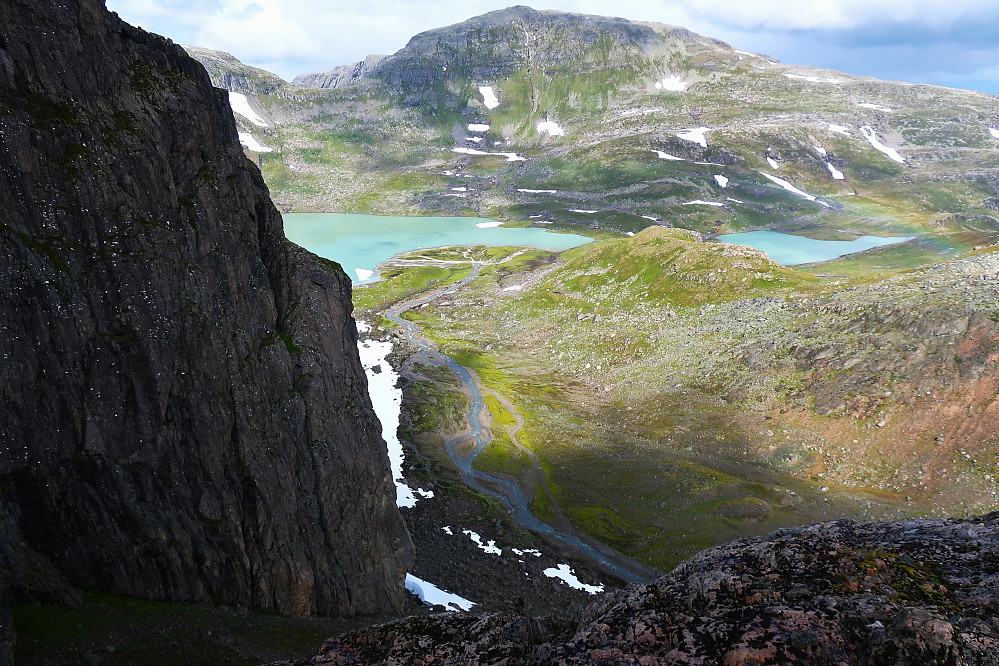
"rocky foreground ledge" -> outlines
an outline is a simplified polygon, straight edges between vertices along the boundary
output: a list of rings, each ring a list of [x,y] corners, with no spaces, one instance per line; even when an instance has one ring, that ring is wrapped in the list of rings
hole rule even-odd
[[[533,618],[512,614],[444,614],[405,620],[328,640],[316,656],[294,664],[699,664],[747,665],[766,664],[999,664],[999,516],[998,512],[976,519],[918,520],[862,525],[843,520],[775,532],[763,538],[745,539],[700,553],[656,581],[610,594],[591,606],[577,623],[550,617]]]

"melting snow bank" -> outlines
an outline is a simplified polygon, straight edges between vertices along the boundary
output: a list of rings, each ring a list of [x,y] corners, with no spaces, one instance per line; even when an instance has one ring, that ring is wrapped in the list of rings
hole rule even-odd
[[[826,79],[814,76],[808,76],[788,73],[784,73],[783,76],[791,79],[807,81],[817,83],[821,83],[838,84],[843,82],[842,80],[831,78]]]
[[[676,92],[684,92],[689,84],[683,81],[677,76],[673,76],[669,77],[666,77],[655,83],[655,88],[661,90]]]
[[[228,92],[231,109],[236,113],[240,114],[252,123],[260,127],[265,127],[269,126],[265,122],[250,106],[247,98],[243,93]]]
[[[881,142],[872,127],[864,126],[859,129],[863,135],[875,149],[885,154],[891,160],[901,163],[906,163],[903,157],[894,149],[889,147]]]
[[[846,136],[852,136],[850,132],[848,127],[827,122],[823,123],[826,125],[828,130],[832,132]]]
[[[727,188],[729,180],[728,178],[722,175],[714,175],[714,179],[720,188]]]
[[[831,174],[833,179],[839,180],[843,180],[845,178],[843,173],[836,168],[833,164],[827,162],[826,165],[829,170]]]
[[[402,391],[396,385],[399,376],[386,359],[392,348],[391,342],[374,340],[358,340],[359,356],[367,377],[369,393],[375,413],[382,426],[382,436],[386,442],[392,475],[397,495],[396,502],[398,507],[414,507],[418,499],[412,490],[404,481],[402,471],[403,451],[397,435],[402,397]],[[433,497],[433,492],[419,489],[417,491],[422,497]],[[370,328],[358,321],[358,332],[367,332]],[[355,269],[359,276],[364,269]]]
[[[537,126],[538,133],[546,133],[551,136],[562,136],[566,133],[558,124],[553,121],[547,120],[543,120]]]
[[[774,183],[779,185],[784,189],[804,198],[818,203],[826,207],[832,207],[827,203],[822,201],[813,195],[807,193],[797,188],[787,181],[761,171],[759,173]]]
[[[483,544],[480,535],[473,531],[465,529],[463,533],[469,536],[472,541],[476,544],[478,548],[490,554],[502,555],[502,549],[497,547],[494,540],[490,540],[485,544]]]
[[[492,87],[490,86],[480,86],[479,90],[483,97],[483,103],[487,109],[494,109],[499,105],[499,101]]]
[[[405,588],[416,595],[425,603],[429,605],[439,605],[444,607],[449,611],[467,611],[476,605],[475,603],[442,589],[411,574],[406,574]]]
[[[507,162],[525,161],[525,158],[522,157],[515,153],[509,152],[490,152],[467,148],[461,147],[456,147],[451,150],[456,153],[475,155],[494,155],[506,157]]]
[[[779,169],[780,167],[779,163],[770,156],[767,156],[766,159],[770,167],[774,169]]]
[[[490,125],[486,124],[479,124],[473,123],[467,125],[468,131],[480,132],[484,132],[490,130]]]
[[[573,588],[583,590],[592,595],[604,591],[604,585],[591,585],[585,584],[579,581],[568,564],[560,564],[555,568],[546,568],[543,573],[548,577],[560,579],[566,584]]]
[[[888,107],[876,104],[868,103],[858,103],[858,107],[876,110],[886,112],[893,112],[894,110]]]
[[[240,143],[250,150],[256,152],[271,152],[274,150],[261,144],[249,133],[238,132],[238,136]]]
[[[485,222],[477,223],[476,226],[478,228],[493,228],[502,226],[503,223],[498,221],[489,221]]]
[[[680,138],[700,145],[705,148],[707,147],[706,132],[710,131],[710,128],[702,127],[691,129],[676,133],[676,136]]]
[[[683,159],[672,155],[665,152],[654,149],[650,151],[654,153],[661,159],[672,161],[684,161]]]

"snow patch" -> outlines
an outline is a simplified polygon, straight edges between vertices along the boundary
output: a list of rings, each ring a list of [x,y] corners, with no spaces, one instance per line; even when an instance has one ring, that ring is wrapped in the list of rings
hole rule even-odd
[[[821,146],[814,146],[815,149],[817,153],[824,157],[828,154],[825,148]]]
[[[569,209],[569,212],[577,213],[582,214],[594,214],[598,212],[597,210],[593,210],[573,209]]]
[[[779,163],[770,156],[767,156],[766,159],[771,168],[775,169],[779,169],[780,167]]]
[[[826,165],[829,170],[831,175],[833,179],[838,180],[843,180],[845,177],[843,173],[839,170],[832,164],[827,162]]]
[[[729,201],[735,202],[736,203],[743,204],[746,202],[730,197],[725,198]]]
[[[644,215],[639,216],[654,222],[659,221],[659,217]]]
[[[784,189],[795,194],[811,201],[814,201],[826,207],[830,207],[828,204],[819,200],[814,196],[797,188],[789,182],[761,171],[759,173],[771,181],[779,185]]]
[[[472,155],[493,155],[506,157],[506,161],[510,162],[525,161],[525,158],[515,153],[509,152],[489,152],[475,149],[460,147],[456,147],[451,150],[456,153]]]
[[[501,290],[505,292],[519,291],[523,289],[524,285],[515,285],[507,287],[506,287]]]
[[[271,152],[274,150],[261,144],[249,133],[238,132],[238,136],[240,143],[248,149],[255,152]]]
[[[440,529],[448,535],[453,535],[453,532],[450,526],[444,526]]]
[[[560,579],[566,584],[575,589],[583,590],[592,595],[604,591],[604,585],[590,585],[580,582],[568,564],[558,564],[556,568],[546,568],[543,573],[548,577]]]
[[[358,340],[358,349],[361,362],[367,376],[368,389],[374,411],[382,427],[382,436],[386,442],[391,471],[397,494],[396,502],[398,507],[414,507],[418,499],[412,490],[405,482],[402,471],[403,457],[403,450],[397,435],[402,397],[402,391],[396,386],[399,376],[386,359],[393,347],[391,342],[375,340]],[[360,278],[362,269],[354,269]]]
[[[477,604],[440,588],[411,574],[407,573],[405,583],[406,589],[416,595],[426,604],[443,606],[449,611],[468,611]]]
[[[704,200],[692,200],[694,201],[684,202],[683,205],[706,205],[710,206],[721,207],[725,205],[723,203],[706,201]]]
[[[876,110],[886,112],[892,112],[895,110],[881,105],[870,103],[858,103],[857,106],[863,108]]]
[[[361,268],[356,268],[354,269],[359,281],[364,281],[370,278],[374,275],[374,271]]]
[[[466,192],[467,188],[463,186],[459,187],[454,187],[450,188],[451,191],[462,192]]]
[[[476,223],[476,228],[493,228],[502,226],[503,223],[498,221],[490,221],[486,222]]]
[[[537,131],[542,134],[546,133],[550,136],[562,136],[566,133],[558,124],[553,121],[547,120],[543,120],[537,126]]]
[[[535,193],[556,194],[558,190],[534,189],[518,188],[517,191],[524,193]]]
[[[846,136],[852,136],[847,126],[839,125],[827,122],[824,123],[829,131]]]
[[[821,83],[838,84],[843,82],[842,80],[831,78],[823,78],[815,76],[808,76],[788,73],[784,73],[783,76],[791,79],[807,81],[817,83]]]
[[[681,132],[677,132],[676,136],[680,138],[700,145],[705,148],[707,147],[706,132],[710,131],[710,128],[700,127]]]
[[[726,176],[715,174],[714,179],[720,188],[727,188],[729,180]]]
[[[492,86],[479,86],[479,90],[483,98],[483,103],[487,109],[494,109],[499,105],[499,101]]]
[[[684,92],[689,84],[687,82],[683,81],[677,76],[673,76],[669,77],[666,77],[655,83],[655,89],[675,92]]]
[[[478,143],[479,143],[483,141],[483,137],[468,137],[465,139],[471,142]]]
[[[542,553],[538,550],[534,549],[525,549],[523,550],[515,548],[511,548],[511,551],[518,556],[528,555],[532,555],[536,557],[541,557]]]
[[[229,100],[232,110],[245,118],[255,125],[262,127],[268,126],[264,120],[252,109],[246,96],[243,93],[229,92]]]
[[[471,123],[467,125],[468,131],[479,132],[484,132],[490,130],[490,125],[486,124]]]
[[[476,544],[478,548],[490,554],[500,555],[502,554],[502,550],[496,546],[494,540],[490,540],[485,544],[483,544],[480,535],[473,531],[467,529],[462,532],[469,536],[472,541]]]
[[[684,161],[683,159],[672,155],[665,152],[654,149],[650,151],[654,153],[661,159],[672,161]]]
[[[988,128],[988,130],[992,137],[999,139],[999,129],[993,128]]]
[[[891,148],[884,144],[878,139],[875,131],[870,126],[866,126],[859,128],[862,134],[875,149],[885,154],[891,160],[901,163],[905,163],[904,159],[895,149]]]

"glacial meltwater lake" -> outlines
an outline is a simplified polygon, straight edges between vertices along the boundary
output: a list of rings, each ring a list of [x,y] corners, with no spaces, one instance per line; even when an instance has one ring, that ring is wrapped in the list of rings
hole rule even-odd
[[[499,226],[499,222],[481,218],[443,217],[405,217],[331,213],[289,213],[283,215],[286,236],[292,241],[321,256],[339,262],[356,284],[374,281],[377,277],[375,270],[377,265],[401,253],[421,249],[455,245],[529,246],[547,250],[562,251],[590,242],[590,238],[573,234],[555,233],[536,228],[507,228]]]
[[[877,247],[912,240],[913,236],[899,237],[886,237],[862,236],[850,241],[834,241],[818,240],[796,235],[770,231],[755,231],[746,233],[726,234],[717,236],[718,241],[738,245],[746,245],[765,252],[771,259],[785,266],[826,261],[848,254],[859,252]]]

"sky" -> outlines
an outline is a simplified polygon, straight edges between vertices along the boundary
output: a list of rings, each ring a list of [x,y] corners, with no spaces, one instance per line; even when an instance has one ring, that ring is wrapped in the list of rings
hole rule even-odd
[[[606,15],[682,26],[706,36],[722,39],[737,48],[772,55],[785,63],[829,68],[856,75],[964,88],[999,95],[999,1],[986,0],[617,0],[543,0],[530,5],[536,8]],[[227,51],[246,64],[266,69],[289,80],[295,76],[361,60],[371,53],[390,54],[405,46],[411,36],[426,30],[447,25],[514,4],[514,0],[366,0],[360,3],[343,0],[105,0],[108,7],[129,22],[182,43]]]

